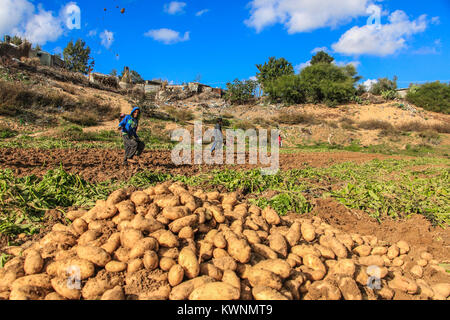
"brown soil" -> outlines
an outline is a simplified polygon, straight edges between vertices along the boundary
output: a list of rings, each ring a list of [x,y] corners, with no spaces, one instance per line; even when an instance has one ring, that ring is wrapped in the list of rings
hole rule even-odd
[[[170,173],[174,175],[180,174],[189,176],[215,169],[223,169],[225,166],[187,165],[177,166],[171,162],[171,151],[145,151],[136,166],[131,164],[127,167],[123,165],[123,151],[119,150],[91,149],[62,149],[50,150],[28,149],[0,149],[0,167],[12,169],[17,176],[38,175],[43,175],[49,170],[61,167],[68,172],[79,174],[85,179],[92,182],[100,182],[115,179],[125,180],[142,170],[150,170],[155,172]],[[395,156],[388,156],[377,154],[371,154],[344,152],[320,153],[304,153],[280,154],[280,166],[282,170],[299,169],[309,166],[316,167],[325,167],[335,164],[346,162],[362,163],[376,159],[399,158]],[[230,168],[250,169],[258,166],[246,164],[246,165],[227,166]]]
[[[370,217],[364,212],[356,210],[351,210],[333,199],[317,199],[313,211],[304,217],[317,216],[321,218],[327,223],[336,227],[345,232],[366,235],[374,235],[380,240],[390,243],[395,243],[401,240],[408,242],[419,255],[423,251],[428,251],[437,259],[441,261],[445,261],[450,259],[449,253],[450,243],[450,229],[444,229],[440,227],[433,227],[429,221],[424,216],[418,215],[413,215],[410,219],[396,220],[388,218],[383,218],[380,222]]]

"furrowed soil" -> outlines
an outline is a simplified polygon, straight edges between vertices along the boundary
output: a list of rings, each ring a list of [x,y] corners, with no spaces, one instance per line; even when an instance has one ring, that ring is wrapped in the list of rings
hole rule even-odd
[[[18,176],[27,176],[33,174],[39,176],[43,175],[49,170],[61,167],[68,172],[77,174],[89,182],[102,182],[112,180],[126,180],[141,171],[148,170],[156,172],[190,176],[216,169],[222,169],[226,168],[247,170],[258,167],[267,167],[269,166],[253,165],[248,164],[242,165],[175,165],[171,159],[171,151],[147,151],[142,154],[138,164],[123,165],[124,152],[120,150],[96,149],[54,149],[50,150],[34,149],[6,149],[0,149],[0,167],[4,169],[9,168]],[[377,159],[399,159],[404,157],[347,152],[322,152],[312,153],[302,153],[280,154],[280,170],[302,169],[308,166],[315,167],[326,167],[336,164],[347,162],[363,163]]]

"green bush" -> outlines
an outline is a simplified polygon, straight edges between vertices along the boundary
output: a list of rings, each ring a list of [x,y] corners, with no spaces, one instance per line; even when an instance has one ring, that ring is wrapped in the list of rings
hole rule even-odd
[[[233,104],[245,104],[251,101],[255,96],[255,92],[257,88],[257,81],[253,80],[248,80],[240,81],[239,79],[235,79],[232,83],[227,83],[227,91],[225,95],[225,99]]]
[[[4,125],[0,124],[0,139],[10,138],[16,136],[17,136],[17,132]]]
[[[264,65],[256,65],[259,71],[256,75],[259,83],[261,84],[264,89],[266,89],[267,84],[283,76],[288,75],[294,75],[294,68],[292,64],[283,58],[276,59],[275,57],[270,57],[268,62],[264,63]]]
[[[333,105],[350,102],[355,95],[356,91],[354,85],[360,78],[356,76],[356,70],[351,64],[344,67],[340,67],[333,64],[319,63],[307,67],[303,69],[300,75],[302,87],[306,93],[306,101],[312,103],[320,103],[324,102],[329,105]]]
[[[370,92],[371,93],[375,95],[382,95],[383,92],[388,91],[395,91],[397,88],[397,81],[398,79],[396,75],[393,79],[394,80],[390,80],[387,78],[382,78],[378,79],[378,82],[372,85]]]
[[[415,86],[411,87],[407,95],[407,101],[417,106],[429,111],[445,113],[446,114],[450,114],[450,84],[441,83],[439,81],[431,83],[427,83],[420,86]]]
[[[305,92],[302,86],[300,76],[296,75],[284,75],[275,80],[268,82],[265,87],[265,92],[273,103],[277,103],[294,104],[303,103],[306,101],[306,97]]]
[[[396,90],[385,90],[387,91],[382,91],[381,96],[386,100],[393,100],[397,98],[398,96],[398,95]]]

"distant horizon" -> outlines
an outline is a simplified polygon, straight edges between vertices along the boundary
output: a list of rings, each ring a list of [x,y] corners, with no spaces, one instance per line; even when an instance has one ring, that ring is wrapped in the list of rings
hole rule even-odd
[[[450,4],[447,0],[438,0],[426,3],[401,0],[344,0],[337,2],[333,0],[317,0],[312,4],[305,0],[237,1],[227,3],[204,1],[170,1],[158,0],[150,2],[137,0],[89,1],[62,2],[54,0],[0,0],[0,35],[17,35],[41,46],[43,50],[53,54],[61,53],[70,40],[82,39],[91,49],[91,54],[95,61],[95,72],[108,74],[115,68],[120,75],[125,66],[136,71],[146,80],[162,79],[174,84],[196,82],[224,89],[229,81],[252,79],[258,71],[256,65],[265,63],[269,57],[283,57],[294,65],[296,73],[309,64],[311,57],[322,49],[334,57],[337,65],[354,64],[362,78],[361,83],[398,76],[398,88],[408,88],[411,83],[450,82],[449,26]]]

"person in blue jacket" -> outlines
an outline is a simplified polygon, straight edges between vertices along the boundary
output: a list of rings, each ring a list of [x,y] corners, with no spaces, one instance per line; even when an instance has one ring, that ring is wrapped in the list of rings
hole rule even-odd
[[[133,159],[135,155],[136,156],[140,156],[144,150],[145,146],[144,142],[141,141],[137,134],[138,125],[141,112],[139,107],[134,107],[130,115],[126,115],[119,124],[119,131],[121,128],[123,138],[125,151],[124,164],[127,166],[128,162],[133,163],[137,163],[137,161]]]

